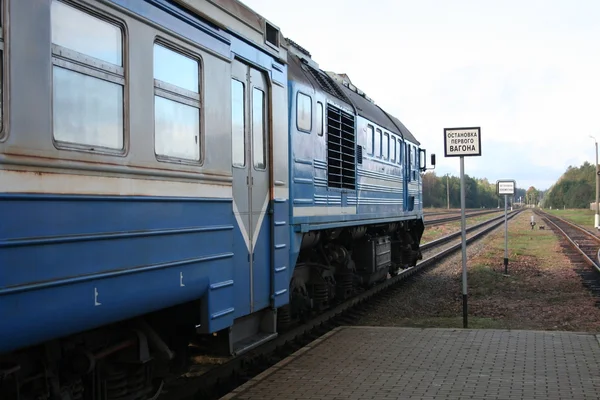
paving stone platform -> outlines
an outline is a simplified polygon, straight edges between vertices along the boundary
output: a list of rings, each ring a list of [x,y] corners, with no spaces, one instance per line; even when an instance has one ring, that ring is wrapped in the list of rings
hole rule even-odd
[[[600,344],[596,335],[583,333],[493,330],[432,329],[373,327],[340,327],[323,336],[222,398],[227,399],[287,399],[291,400],[308,399],[532,399],[600,399]]]

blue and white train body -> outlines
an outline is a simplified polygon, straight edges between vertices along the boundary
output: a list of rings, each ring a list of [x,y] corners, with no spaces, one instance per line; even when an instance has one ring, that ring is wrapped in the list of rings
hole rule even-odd
[[[416,263],[423,229],[420,170],[425,169],[424,152],[410,132],[353,86],[347,77],[322,71],[305,50],[282,36],[278,28],[236,0],[1,0],[0,263],[0,399],[152,399],[161,392],[165,378],[185,360],[189,343],[199,338],[223,344],[229,354],[239,354],[269,340],[296,320],[352,295],[357,287],[371,285]]]

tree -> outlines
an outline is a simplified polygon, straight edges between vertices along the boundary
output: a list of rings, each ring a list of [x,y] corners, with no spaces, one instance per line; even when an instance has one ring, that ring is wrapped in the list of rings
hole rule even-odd
[[[423,207],[446,207],[447,203],[447,189],[449,189],[450,199],[450,207],[455,208],[460,208],[460,181],[459,177],[452,176],[446,177],[446,175],[439,177],[433,172],[422,173],[423,191]],[[475,178],[465,174],[465,199],[467,208],[494,208],[498,206],[502,200],[496,193],[496,184],[488,182],[487,178]],[[518,189],[525,195],[525,189]]]
[[[555,184],[551,186],[544,197],[544,207],[561,208],[588,208],[590,202],[595,201],[595,166],[585,161],[580,167],[569,166]]]
[[[528,204],[536,206],[539,202],[539,192],[534,186],[530,186],[526,193],[527,203]]]

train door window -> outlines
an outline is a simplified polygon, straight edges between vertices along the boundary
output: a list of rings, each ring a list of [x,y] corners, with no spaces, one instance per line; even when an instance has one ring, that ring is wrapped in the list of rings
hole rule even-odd
[[[264,144],[265,142],[265,126],[264,122],[265,118],[264,92],[256,88],[253,88],[252,109],[252,131],[253,145],[252,149],[253,153],[254,167],[257,169],[265,169],[266,165]]]
[[[323,123],[324,120],[323,115],[323,105],[321,102],[317,102],[317,135],[322,136],[324,132],[324,128]]]
[[[386,160],[390,159],[389,158],[389,133],[385,132],[383,136],[382,149],[382,158]]]
[[[232,108],[232,164],[236,167],[244,167],[246,164],[245,128],[245,105],[244,84],[238,80],[232,79],[231,84]]]
[[[176,51],[160,43],[154,43],[154,83],[155,153],[160,160],[167,161],[172,159],[192,161],[200,161],[200,111],[199,76],[200,72],[199,61],[189,56]]]
[[[406,170],[405,174],[408,178],[409,183],[412,179],[412,155],[411,146],[407,145],[406,161],[405,166],[406,164]]]
[[[404,147],[402,142],[401,139],[398,139],[398,150],[399,148],[398,155],[398,161],[397,159],[398,164],[402,165],[402,162],[404,158]]]
[[[390,161],[392,162],[396,162],[396,140],[395,136],[392,135],[391,137],[390,148]]]
[[[412,146],[412,155],[413,165],[413,169],[412,174],[413,172],[413,179],[416,181],[418,178],[418,159],[417,150],[416,146]]]
[[[3,20],[5,15],[4,10],[3,12],[4,1],[0,0],[0,137],[4,136],[3,135],[4,127],[4,114],[3,110],[4,102],[4,67],[3,69],[4,61],[4,54],[5,56],[4,45],[5,42],[4,37],[4,27],[5,25]]]
[[[380,129],[376,129],[374,144],[374,156],[377,157],[381,157],[381,146],[382,132]]]
[[[374,155],[374,128],[372,125],[368,125],[367,128],[367,139],[366,137],[367,143],[367,154],[372,155]]]
[[[122,150],[124,146],[124,93],[125,79],[123,57],[123,29],[119,24],[105,16],[72,6],[57,0],[51,2],[51,24],[53,79],[53,137],[59,146],[63,145],[90,150]]]
[[[297,104],[296,110],[297,128],[298,130],[310,133],[312,126],[312,101],[311,97],[300,92],[297,92]]]

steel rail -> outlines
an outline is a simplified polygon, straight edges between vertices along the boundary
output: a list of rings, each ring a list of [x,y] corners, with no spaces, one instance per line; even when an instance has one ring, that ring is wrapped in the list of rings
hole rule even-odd
[[[426,243],[421,246],[421,250],[425,250],[436,247],[451,240],[461,236],[461,232],[459,231],[443,237],[442,237]],[[489,220],[484,221],[466,228],[467,233],[480,228],[494,221],[499,220],[504,218],[504,215],[500,215]],[[519,212],[519,209],[508,213],[509,216]]]
[[[557,224],[554,220],[560,221],[569,227],[583,233],[588,238],[592,239],[600,244],[600,238],[581,227],[571,222],[559,217],[548,214],[539,210],[534,210],[534,213],[540,216],[552,225],[564,236],[574,249],[575,249],[583,256],[585,260],[599,272],[600,272],[600,247],[596,254],[596,260],[593,260],[580,246],[568,233]]]
[[[457,221],[461,219],[460,215],[457,216],[449,217],[430,220],[424,220],[424,225],[427,226],[436,225],[445,223],[450,222]],[[472,217],[485,215],[493,213],[497,213],[501,211],[499,210],[495,210],[491,211],[489,210],[487,211],[470,213],[466,214],[466,218],[470,218]]]

